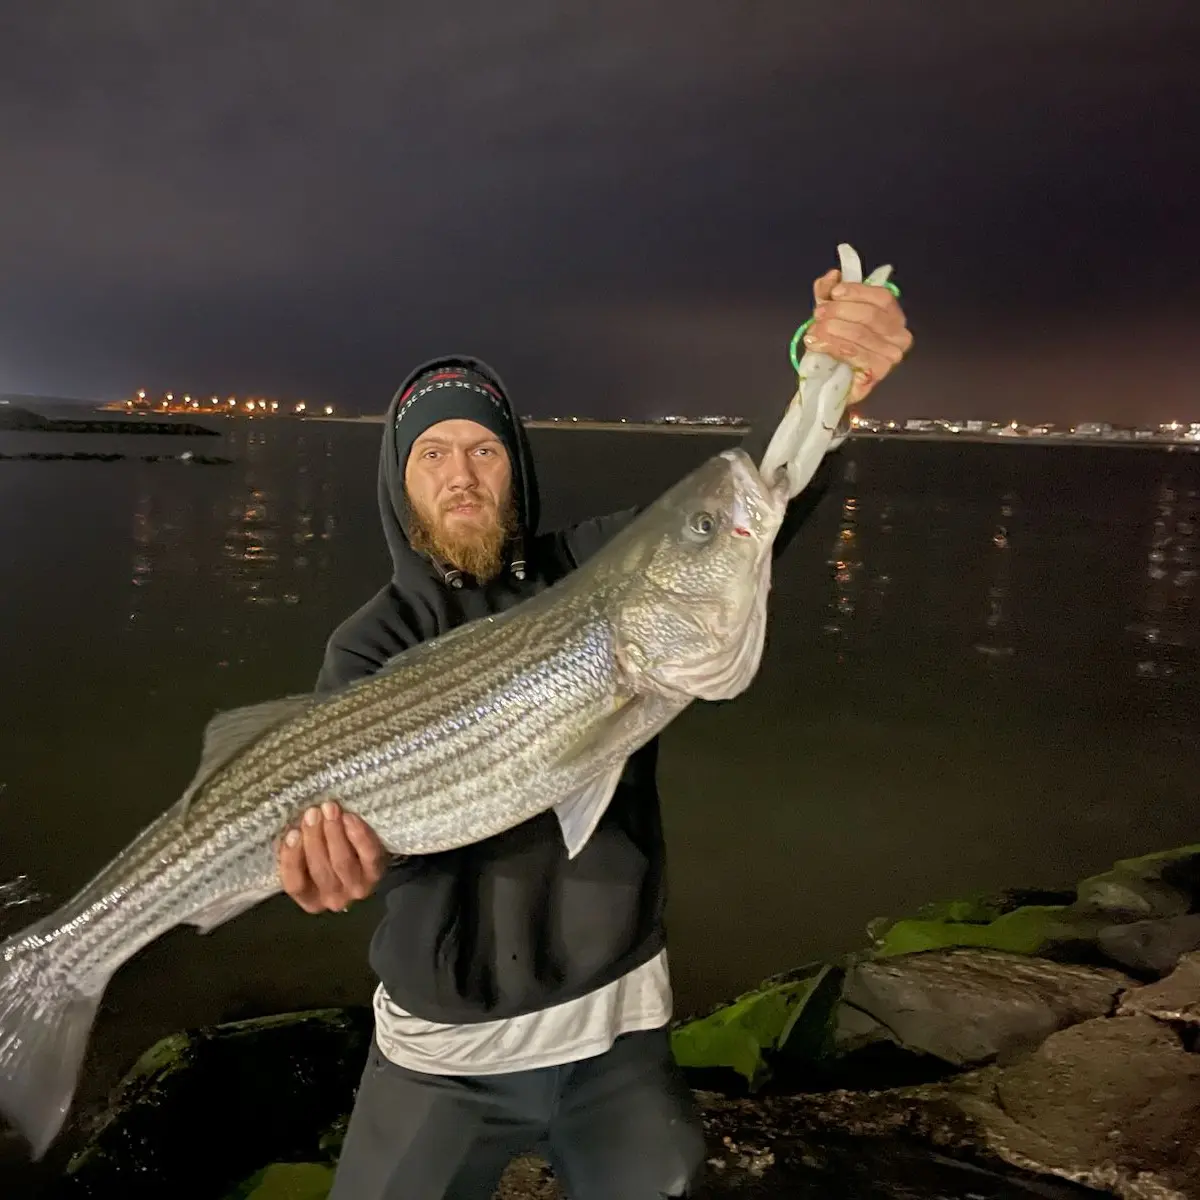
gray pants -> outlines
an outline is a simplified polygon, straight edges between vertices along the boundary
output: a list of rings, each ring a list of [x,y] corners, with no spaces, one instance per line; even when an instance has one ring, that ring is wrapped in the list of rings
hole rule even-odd
[[[436,1076],[411,1071],[389,1062],[373,1043],[358,1091],[330,1200],[489,1200],[510,1159],[533,1149],[548,1158],[569,1200],[647,1200],[690,1195],[703,1166],[706,1150],[691,1094],[671,1056],[666,1029],[625,1035],[603,1055],[560,1066],[500,1075],[464,1077]]]

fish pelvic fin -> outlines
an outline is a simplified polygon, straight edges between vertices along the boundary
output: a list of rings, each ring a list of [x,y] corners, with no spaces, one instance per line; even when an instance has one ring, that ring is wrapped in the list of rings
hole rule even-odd
[[[56,969],[51,948],[28,948],[29,931],[0,946],[0,1115],[27,1139],[33,1159],[40,1160],[59,1133],[70,1109],[102,993],[85,992],[66,974]]]

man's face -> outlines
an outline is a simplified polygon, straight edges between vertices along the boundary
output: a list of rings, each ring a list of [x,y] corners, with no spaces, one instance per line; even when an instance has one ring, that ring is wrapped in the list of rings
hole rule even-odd
[[[515,527],[511,466],[505,444],[484,426],[466,419],[453,419],[437,423],[420,436],[413,445],[405,470],[405,487],[414,520],[411,541],[417,550],[427,551],[484,582],[494,577],[502,567],[504,546]]]

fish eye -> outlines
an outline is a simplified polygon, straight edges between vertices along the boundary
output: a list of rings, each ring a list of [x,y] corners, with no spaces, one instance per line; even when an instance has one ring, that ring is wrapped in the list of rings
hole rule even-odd
[[[701,537],[709,537],[716,530],[716,520],[710,512],[701,511],[693,514],[689,519],[688,527],[691,532]]]

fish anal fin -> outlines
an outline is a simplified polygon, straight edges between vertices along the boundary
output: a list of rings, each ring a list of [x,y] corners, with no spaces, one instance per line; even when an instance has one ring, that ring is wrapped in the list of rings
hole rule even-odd
[[[262,890],[223,897],[188,917],[186,923],[195,926],[201,934],[205,934],[238,916],[270,897],[280,890],[277,886]]]

